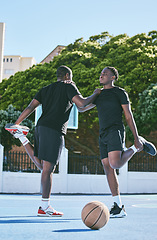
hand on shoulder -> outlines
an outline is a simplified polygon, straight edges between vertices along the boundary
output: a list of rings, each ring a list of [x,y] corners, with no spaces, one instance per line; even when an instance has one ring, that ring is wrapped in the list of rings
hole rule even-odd
[[[68,84],[73,83],[75,83],[71,80],[64,80],[63,82]]]
[[[100,94],[103,89],[98,89],[98,88],[94,90],[94,93],[98,95]]]

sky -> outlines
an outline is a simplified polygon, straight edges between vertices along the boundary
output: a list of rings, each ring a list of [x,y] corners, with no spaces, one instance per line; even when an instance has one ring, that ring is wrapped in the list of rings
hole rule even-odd
[[[67,46],[83,36],[84,41],[88,40],[90,36],[96,35],[106,31],[111,35],[115,36],[126,33],[130,37],[131,37],[137,34],[144,33],[148,34],[148,31],[157,30],[157,16],[156,12],[157,6],[157,0],[66,0],[2,0],[0,6],[0,22],[5,22],[5,32],[4,55],[20,55],[23,57],[34,57],[37,63],[39,63],[58,45],[62,45]]]

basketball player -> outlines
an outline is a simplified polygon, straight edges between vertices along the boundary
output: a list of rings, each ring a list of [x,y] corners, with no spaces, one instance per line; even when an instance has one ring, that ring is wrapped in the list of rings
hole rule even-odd
[[[38,216],[62,216],[63,212],[59,212],[53,209],[50,204],[50,198],[52,183],[52,176],[59,159],[62,150],[64,139],[64,135],[66,134],[68,121],[71,109],[74,102],[78,107],[82,107],[87,105],[94,101],[96,97],[100,94],[101,90],[97,88],[92,95],[86,98],[82,97],[78,89],[72,80],[72,73],[71,69],[66,66],[60,66],[57,70],[57,82],[51,84],[43,88],[36,94],[34,98],[28,106],[22,113],[14,124],[9,124],[4,128],[14,135],[14,137],[19,139],[24,146],[28,154],[32,160],[40,170],[42,170],[41,184],[42,186],[42,198],[41,205],[38,211]],[[24,126],[19,125],[22,121],[28,117],[41,103],[42,105],[42,114],[37,123],[35,130],[35,135],[34,148],[31,144],[25,135],[28,133],[28,128]]]
[[[98,111],[100,130],[99,142],[101,159],[108,182],[113,198],[113,206],[110,211],[110,217],[123,217],[127,215],[123,204],[122,206],[119,188],[119,184],[116,173],[116,169],[120,168],[128,161],[129,161],[134,154],[143,150],[152,155],[156,155],[156,150],[154,145],[138,135],[138,133],[131,109],[128,95],[124,89],[114,86],[114,82],[118,80],[118,71],[113,67],[107,67],[102,70],[100,77],[100,84],[104,87],[100,94],[93,103],[83,108],[79,108],[79,112],[84,112],[96,106]],[[125,139],[125,133],[124,126],[122,120],[122,112],[124,113],[126,121],[131,130],[134,137],[134,145],[127,149],[124,149]]]

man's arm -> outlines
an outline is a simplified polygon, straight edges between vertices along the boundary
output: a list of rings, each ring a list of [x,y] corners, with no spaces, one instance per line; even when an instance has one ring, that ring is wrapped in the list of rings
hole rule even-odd
[[[83,112],[87,111],[95,107],[97,105],[95,105],[91,103],[91,104],[88,105],[84,107],[79,107],[77,106],[78,111],[82,113]]]
[[[94,93],[90,96],[86,98],[85,98],[80,95],[75,95],[72,99],[72,100],[76,105],[77,107],[82,108],[90,104],[90,103],[94,103],[93,102],[96,98],[101,92],[101,89],[95,89]]]
[[[131,130],[134,137],[134,143],[136,148],[138,149],[142,147],[142,143],[139,141],[139,137],[138,132],[136,125],[131,109],[130,104],[124,104],[126,105],[122,105],[122,106],[124,113],[126,121],[130,129]]]
[[[34,98],[31,102],[25,109],[21,114],[17,120],[16,120],[15,124],[19,124],[25,119],[33,112],[34,112],[35,108],[39,106],[40,104],[40,102],[35,99]]]

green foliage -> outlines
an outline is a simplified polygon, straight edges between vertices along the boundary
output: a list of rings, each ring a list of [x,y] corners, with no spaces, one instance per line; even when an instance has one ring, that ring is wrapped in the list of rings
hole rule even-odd
[[[157,60],[157,31],[152,31],[147,34],[143,33],[130,37],[125,34],[123,34],[116,36],[111,36],[108,32],[104,32],[98,35],[92,36],[87,41],[83,41],[83,38],[77,39],[73,44],[69,44],[64,50],[49,63],[39,64],[25,71],[16,73],[15,75],[10,77],[8,80],[4,79],[0,85],[0,95],[1,99],[0,104],[0,109],[5,110],[9,104],[13,104],[17,110],[22,111],[29,103],[39,89],[55,81],[56,81],[56,70],[61,65],[68,65],[73,71],[73,79],[84,97],[88,96],[93,93],[95,88],[99,87],[99,77],[103,68],[110,65],[115,67],[119,72],[119,80],[115,84],[123,88],[128,92],[132,105],[133,112],[136,113],[136,108],[140,105],[139,94],[141,94],[152,84],[157,82],[157,70],[156,66]],[[79,114],[79,123],[87,122],[90,127],[98,125],[98,117],[95,109],[94,109],[84,114]],[[150,123],[147,124],[148,130],[153,129],[155,124],[153,120],[154,114],[152,117],[146,120]],[[139,129],[139,132],[141,132],[142,123],[138,125]],[[144,121],[144,117],[138,119],[143,122]]]
[[[157,122],[157,84],[151,84],[146,90],[139,94],[139,102],[135,116],[138,127],[140,125],[141,133],[146,134],[147,134],[151,131],[155,131],[156,130]]]
[[[35,66],[34,66],[27,70],[22,72],[18,72],[13,76],[11,76],[8,80],[4,79],[0,85],[0,92],[1,98],[0,109],[6,109],[9,104],[13,104],[16,108],[18,110],[23,111],[37,92],[39,89],[46,85],[50,84],[52,78],[55,82],[55,79],[56,69],[51,68],[51,64],[45,64],[43,65],[39,64]]]
[[[19,146],[21,145],[20,141],[12,136],[9,132],[4,129],[6,128],[4,128],[7,123],[14,123],[17,119],[21,113],[20,111],[16,111],[14,107],[11,105],[10,104],[6,110],[0,110],[0,143],[4,146],[5,150],[10,150],[12,145],[16,145]],[[30,129],[29,133],[28,134],[28,138],[31,140],[29,141],[33,141],[33,134],[34,126],[33,122],[27,119],[23,121],[23,123],[24,125],[29,127]]]
[[[147,136],[152,131],[156,131],[157,121],[156,115],[157,113],[157,84],[151,84],[148,88],[141,93],[139,94],[139,98],[136,109],[134,112],[134,116],[137,127],[140,135],[144,135]],[[133,137],[131,132],[128,126],[126,127],[127,139],[132,140],[133,140]]]

